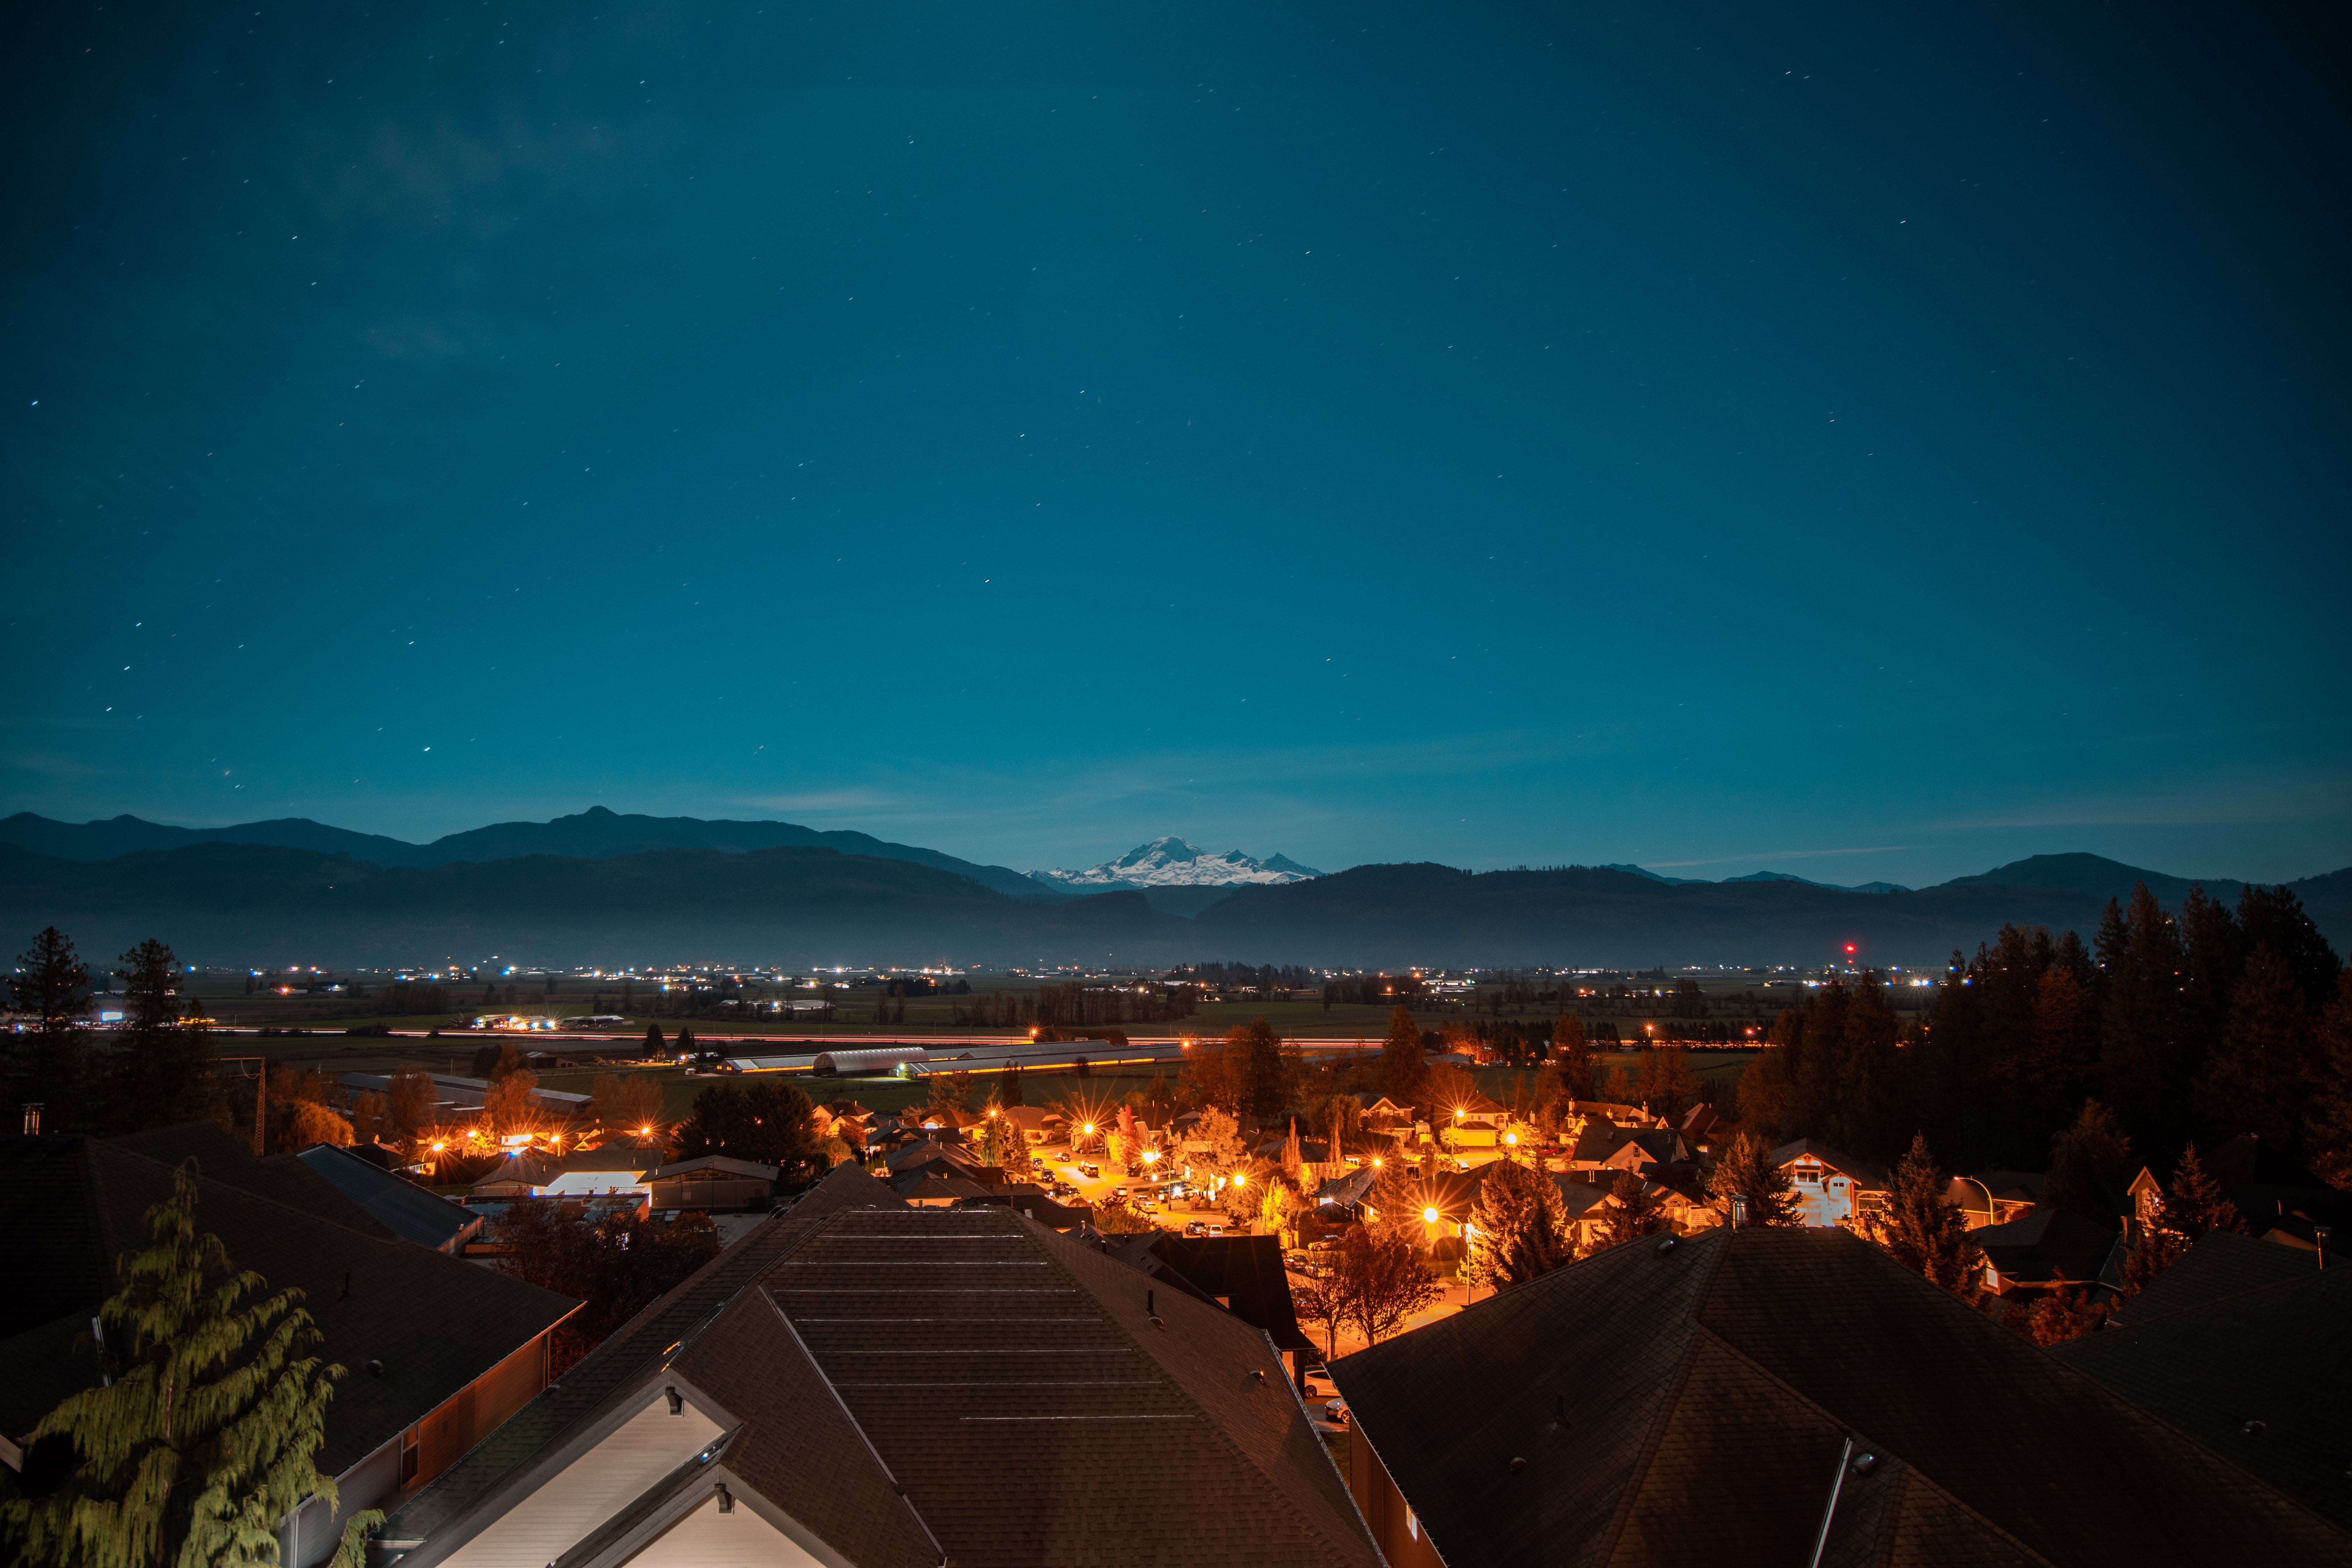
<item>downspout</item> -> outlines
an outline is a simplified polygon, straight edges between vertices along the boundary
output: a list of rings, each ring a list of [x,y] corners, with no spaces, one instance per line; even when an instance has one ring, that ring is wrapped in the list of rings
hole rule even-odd
[[[1850,1436],[1844,1441],[1813,1550],[1810,1558],[1809,1568],[1820,1568],[1825,1551],[1842,1490],[1843,1481],[1853,1451],[1853,1440]]]

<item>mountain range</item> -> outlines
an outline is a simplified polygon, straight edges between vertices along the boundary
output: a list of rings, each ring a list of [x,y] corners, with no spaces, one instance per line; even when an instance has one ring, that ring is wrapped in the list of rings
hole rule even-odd
[[[1141,891],[1153,907],[1173,914],[1192,916],[1239,886],[1280,886],[1324,875],[1278,854],[1262,862],[1236,850],[1213,855],[1177,837],[1164,835],[1114,859],[1083,870],[1042,870],[1029,873],[1035,881],[1063,896],[1114,890]]]
[[[2174,908],[2193,882],[2086,854],[2039,856],[1930,888],[1871,895],[1794,879],[1669,880],[1635,869],[1592,868],[1475,873],[1429,864],[1372,865],[1321,876],[1293,862],[1249,862],[1265,879],[1234,888],[1187,884],[1062,890],[1006,869],[851,833],[823,833],[792,825],[620,816],[599,809],[542,824],[505,824],[419,846],[295,820],[207,831],[171,828],[130,818],[72,826],[23,814],[0,821],[0,934],[57,924],[100,961],[152,934],[200,965],[312,963],[342,967],[488,960],[564,965],[693,962],[803,967],[839,963],[1063,964],[1147,968],[1211,958],[1354,967],[1538,965],[1614,967],[1831,963],[1852,942],[1865,963],[1932,965],[1991,936],[2006,921],[2093,933],[2108,898],[2127,898],[2137,881]],[[2288,883],[2333,942],[2352,941],[2352,868]],[[1196,861],[1239,865],[1166,839],[1122,859],[1158,875]],[[1159,898],[1199,893],[1213,900],[1188,913],[1155,906]],[[2205,878],[2208,893],[2234,900],[2242,882]]]

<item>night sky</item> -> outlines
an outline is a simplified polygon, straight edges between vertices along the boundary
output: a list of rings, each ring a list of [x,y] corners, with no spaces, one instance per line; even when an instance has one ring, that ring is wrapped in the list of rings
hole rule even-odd
[[[2039,851],[2087,849],[2180,874],[2285,879],[2352,863],[2345,34],[2317,8],[1555,6],[505,5],[22,6],[5,23],[0,455],[9,566],[0,809],[212,825],[292,814],[408,838],[591,806],[849,826],[1017,868],[1089,865],[1161,832],[1328,868],[1411,858],[1474,866],[1632,861],[1710,878],[1768,867],[1830,881],[1932,881]]]

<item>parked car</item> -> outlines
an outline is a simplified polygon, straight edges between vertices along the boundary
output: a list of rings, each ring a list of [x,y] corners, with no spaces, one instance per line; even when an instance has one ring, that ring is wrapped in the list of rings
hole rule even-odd
[[[1221,1223],[1210,1223],[1207,1227],[1207,1236],[1213,1237],[1222,1237],[1224,1233],[1224,1228]]]
[[[1302,1375],[1309,1397],[1336,1395],[1337,1390],[1326,1365],[1318,1364],[1306,1367]]]
[[[1129,1198],[1131,1194],[1129,1187],[1122,1184],[1114,1187],[1114,1195],[1118,1199],[1124,1201]]]
[[[1079,1169],[1082,1174],[1088,1179],[1098,1179],[1101,1173],[1099,1165],[1096,1163],[1088,1162],[1080,1164]]]
[[[1182,1235],[1188,1237],[1204,1237],[1207,1233],[1207,1226],[1202,1221],[1192,1220],[1185,1223],[1182,1229]]]
[[[1333,1424],[1344,1426],[1349,1424],[1349,1411],[1345,1400],[1334,1397],[1325,1405],[1325,1417]]]

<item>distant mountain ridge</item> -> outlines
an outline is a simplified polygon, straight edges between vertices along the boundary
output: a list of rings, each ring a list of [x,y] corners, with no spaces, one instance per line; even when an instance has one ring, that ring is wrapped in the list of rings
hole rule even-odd
[[[1668,885],[1716,885],[1748,882],[1790,882],[1837,891],[1876,894],[1911,891],[1907,887],[1879,880],[1850,886],[1823,883],[1781,872],[1760,870],[1742,876],[1722,879],[1720,883],[1713,883],[1704,879],[1687,879],[1669,877],[1633,864],[1612,863],[1597,868],[1626,873]]]
[[[1407,965],[1648,968],[1688,964],[1831,964],[1853,942],[1863,963],[1936,968],[2012,922],[2093,933],[2108,898],[2126,899],[2140,881],[2175,910],[2192,882],[2087,854],[2039,856],[1927,889],[1870,896],[1776,875],[1706,883],[1613,867],[1476,873],[1428,864],[1370,865],[1326,876],[1276,859],[1255,863],[1265,879],[1238,886],[1181,884],[1063,895],[1011,871],[867,837],[773,823],[719,823],[589,812],[543,824],[507,824],[416,846],[296,819],[213,831],[170,828],[131,818],[72,826],[23,814],[0,822],[0,932],[59,925],[96,961],[156,935],[196,964],[306,962],[352,967],[499,955],[530,963],[1086,964],[1148,968],[1213,958],[1360,967]],[[2352,943],[2352,868],[2287,883],[2331,941]],[[1214,866],[1234,861],[1163,839],[1157,868],[1179,865],[1178,846]],[[2216,898],[2234,900],[2244,883],[2216,878],[2201,884]],[[246,832],[305,840],[292,845],[234,841]],[[762,846],[775,836],[823,840]],[[72,857],[23,840],[61,843]],[[386,865],[403,851],[425,863]]]
[[[1162,836],[1108,862],[1081,870],[1034,870],[1029,875],[1041,884],[1065,891],[1281,885],[1321,876],[1321,872],[1277,854],[1262,862],[1237,850],[1213,855],[1175,836]]]
[[[128,815],[85,824],[68,824],[22,812],[0,820],[0,841],[46,856],[72,860],[107,860],[136,851],[176,849],[201,843],[253,845],[344,855],[386,868],[423,868],[464,861],[487,862],[539,854],[599,859],[666,849],[709,849],[730,853],[778,847],[815,847],[919,864],[968,877],[998,892],[1020,899],[1056,894],[1008,868],[971,863],[935,850],[884,841],[861,832],[817,830],[778,821],[732,821],[617,814],[600,805],[544,823],[509,822],[453,834],[423,845],[330,826],[304,818],[277,819],[217,828],[194,829],[154,824]]]

